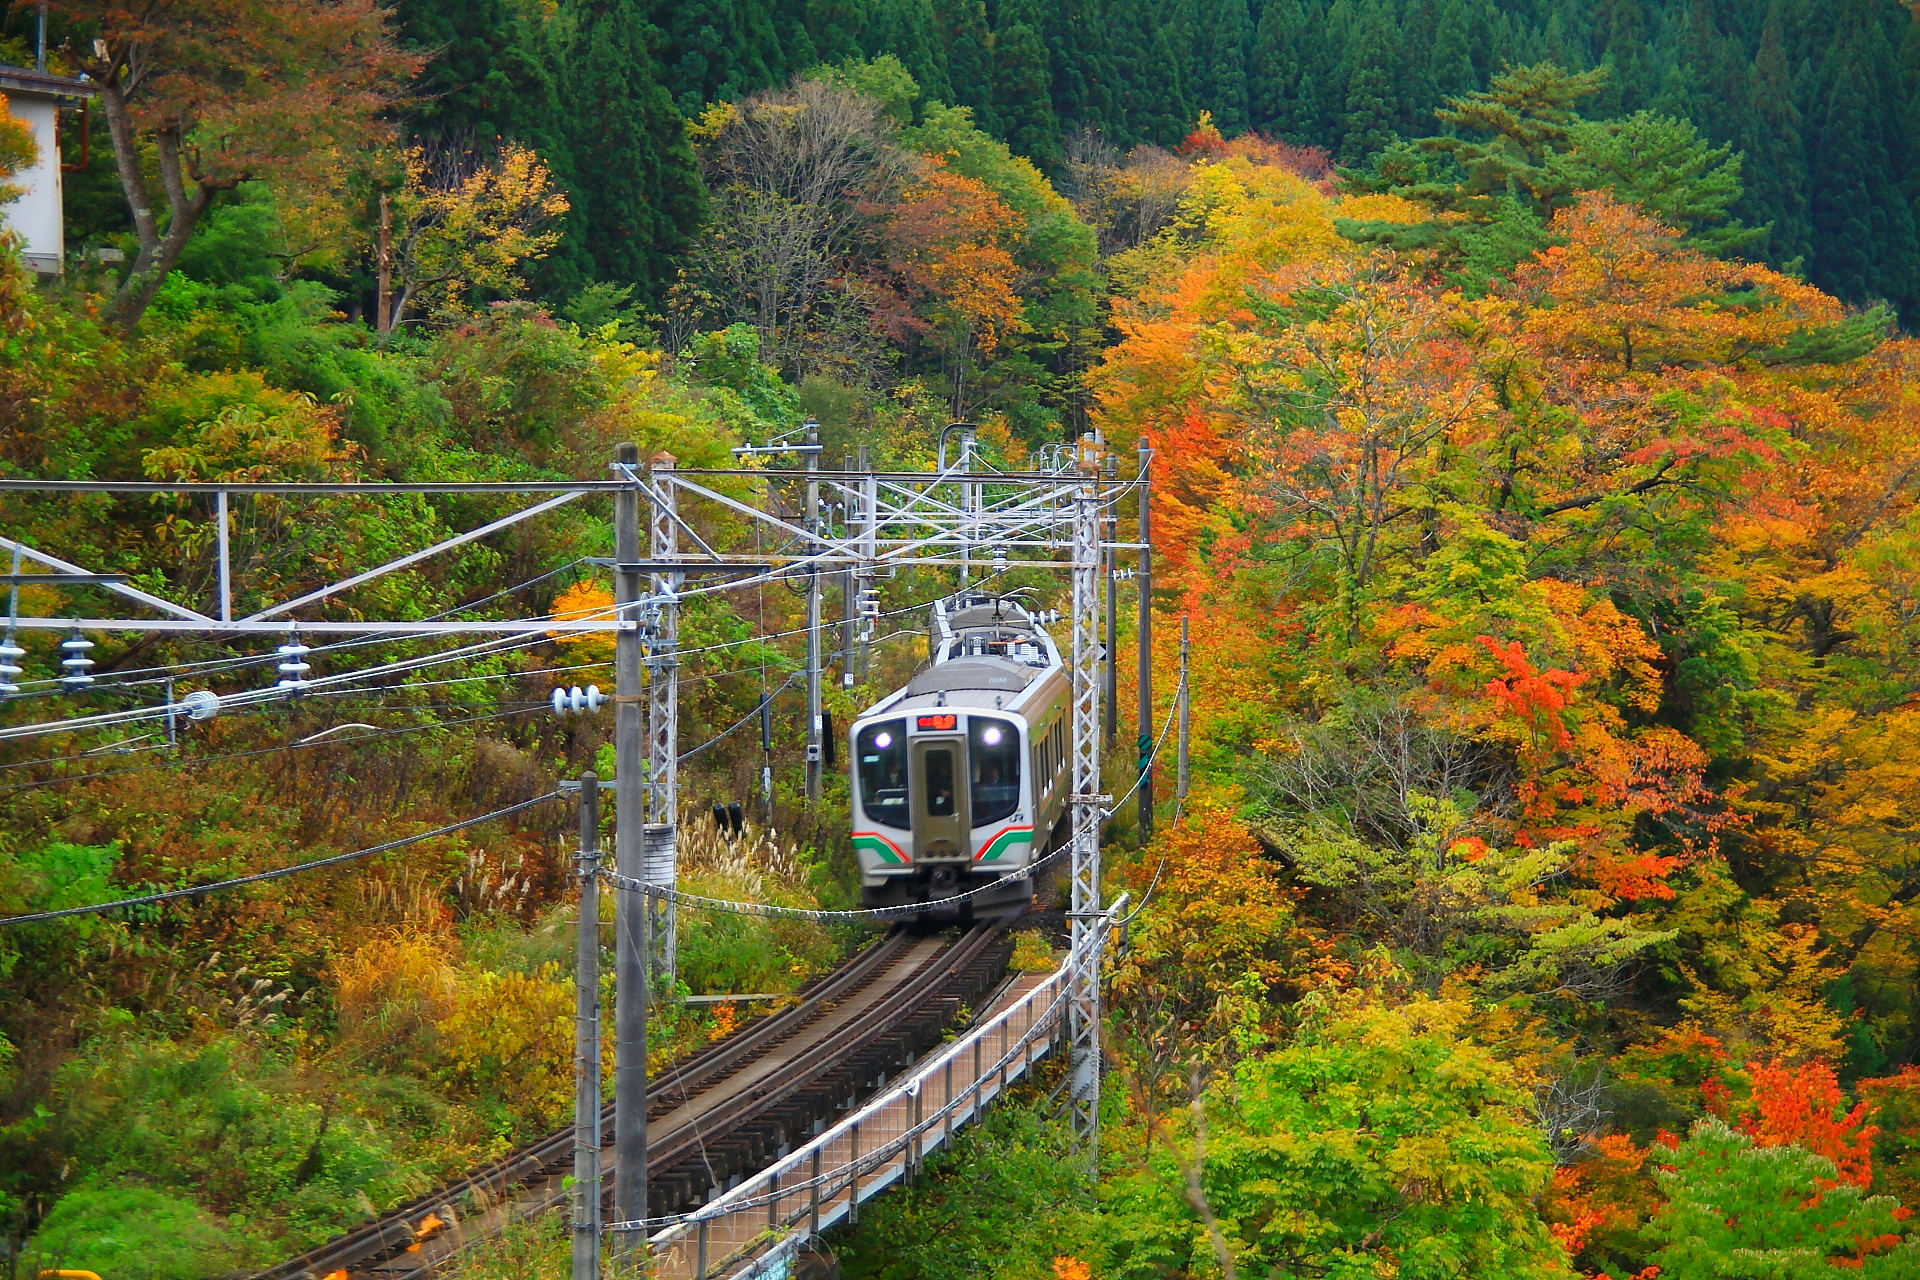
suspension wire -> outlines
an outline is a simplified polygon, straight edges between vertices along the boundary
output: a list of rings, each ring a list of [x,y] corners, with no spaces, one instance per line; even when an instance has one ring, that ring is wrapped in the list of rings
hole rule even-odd
[[[262,757],[321,747],[343,746],[414,733],[498,720],[524,715],[547,708],[549,703],[541,701],[498,712],[452,720],[437,720],[413,725],[401,726],[341,739],[297,742],[262,748],[205,756],[184,758],[91,773],[63,775],[0,787],[0,796],[69,783],[83,782],[165,769],[206,765],[232,760]],[[141,750],[163,749],[156,747]]]
[[[329,742],[305,742],[204,756],[190,756],[153,764],[83,774],[63,775],[0,788],[0,796],[71,782],[82,782],[179,766],[195,766],[230,760],[278,754],[318,746],[339,746],[413,733],[507,718],[546,708],[551,704],[544,700],[520,704],[496,713],[396,727]],[[123,744],[109,744],[70,756],[54,757],[0,766],[0,770],[36,764],[71,763],[111,751]],[[562,672],[602,668],[612,664],[604,662],[521,674],[529,678]],[[752,667],[687,677],[691,683],[751,673]],[[143,747],[127,747],[127,753],[170,749],[165,743]],[[279,709],[274,705],[258,705],[246,710],[261,712]],[[686,759],[713,744],[708,740],[680,759]],[[428,708],[402,708],[421,711]],[[739,728],[737,723],[727,734]]]
[[[1176,686],[1176,697],[1167,714],[1167,718],[1153,747],[1140,769],[1133,785],[1103,815],[1109,820],[1122,810],[1126,802],[1144,782],[1163,746],[1178,709],[1178,697],[1186,691],[1186,681],[1184,677]]]
[[[152,676],[143,680],[116,680],[96,684],[97,689],[130,688],[163,683],[169,679],[179,679],[196,673],[208,677],[274,662],[278,654],[260,654],[127,669],[110,673],[116,676]],[[477,608],[566,572],[585,562],[585,557],[580,557],[556,568],[473,601],[467,602],[428,616],[422,621],[439,621]],[[412,637],[390,633],[352,637],[311,647],[310,653],[321,654],[385,643],[402,643],[431,637]],[[63,692],[58,676],[22,682],[27,685],[47,685],[52,687],[22,692],[14,698],[56,696]],[[48,574],[48,582],[57,582],[60,575]]]
[[[602,868],[601,877],[612,888],[626,892],[643,893],[657,900],[665,900],[709,911],[765,918],[799,920],[820,923],[893,920],[920,915],[930,910],[962,903],[1003,887],[1004,878],[951,896],[895,906],[846,910],[805,909],[701,896],[663,886],[649,885],[638,879]],[[1072,851],[1069,843],[1031,862],[1017,874],[1022,876],[1029,875]]]
[[[364,669],[317,678],[296,692],[303,697],[333,696],[342,691],[325,686],[345,686],[391,674],[400,674],[449,662],[509,653],[549,642],[546,636],[492,638],[452,649]],[[137,708],[14,727],[0,726],[0,742],[162,718],[170,713],[169,706]],[[278,702],[293,695],[296,691],[271,687],[225,695],[220,711]],[[746,637],[683,651],[683,657],[715,652],[802,635],[806,628],[794,628],[786,631]],[[922,601],[881,614],[887,617],[913,612],[931,602]],[[984,583],[1010,569],[992,573]],[[555,621],[550,615],[533,621]]]
[[[758,718],[761,704],[756,704],[754,708],[738,719],[730,726],[676,757],[679,763],[685,763],[729,737],[750,722]],[[762,694],[763,700],[778,696],[790,688],[798,677],[798,672],[789,675],[771,695]]]
[[[0,918],[0,927],[68,918],[195,897],[274,880],[309,871],[337,865],[401,848],[493,821],[560,798],[564,794],[558,790],[431,830],[369,847],[268,871],[200,885],[142,895],[106,902]]]
[[[1158,859],[1153,877],[1138,906],[1118,923],[1123,927],[1144,911],[1152,899],[1166,866],[1167,854],[1163,845]],[[1168,721],[1147,760],[1147,768],[1151,768],[1165,742],[1167,730],[1178,710],[1179,699],[1187,695],[1189,679],[1184,673],[1177,685],[1174,705],[1169,711]],[[1177,798],[1175,812],[1167,828],[1168,833],[1179,827],[1184,811],[1184,795]],[[1127,797],[1123,796],[1109,813],[1117,811],[1123,806]],[[1126,795],[1131,796],[1141,783],[1138,779],[1133,787]],[[1147,774],[1144,768],[1139,776],[1142,781]]]

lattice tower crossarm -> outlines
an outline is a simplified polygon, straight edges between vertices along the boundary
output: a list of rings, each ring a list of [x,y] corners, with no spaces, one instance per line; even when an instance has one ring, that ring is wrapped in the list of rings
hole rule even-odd
[[[1100,496],[1091,474],[1081,482],[1074,499],[1072,582],[1072,795],[1071,928],[1072,954],[1080,960],[1073,978],[1069,1014],[1071,1093],[1070,1102],[1073,1130],[1097,1166],[1098,1120],[1101,1066],[1100,1055],[1100,824],[1108,798],[1100,793],[1100,732],[1098,688],[1100,676],[1100,580],[1103,558]]]
[[[649,823],[647,833],[647,882],[654,886],[677,888],[678,597],[685,575],[678,573],[652,574],[652,592],[656,604],[653,635],[649,654],[648,757]],[[663,455],[650,465],[650,552],[655,560],[672,561],[678,556],[678,526],[677,493],[671,484],[660,481],[674,469],[674,458]],[[670,986],[677,977],[677,912],[673,899],[651,898],[649,907],[654,970]]]

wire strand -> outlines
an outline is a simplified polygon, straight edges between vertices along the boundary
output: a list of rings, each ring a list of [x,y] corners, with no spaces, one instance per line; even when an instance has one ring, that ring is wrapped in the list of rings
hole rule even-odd
[[[107,902],[0,918],[0,927],[68,918],[195,897],[279,879],[304,872],[337,865],[404,847],[502,818],[561,797],[563,792],[553,791],[546,794],[432,830],[362,849],[273,870],[206,884],[148,894]]]

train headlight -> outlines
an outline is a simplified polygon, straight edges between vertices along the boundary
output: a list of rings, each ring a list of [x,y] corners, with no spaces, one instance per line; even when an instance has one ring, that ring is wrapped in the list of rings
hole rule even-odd
[[[890,733],[883,732],[875,736],[874,744],[877,748],[884,749],[891,745],[892,739]]]
[[[998,745],[1002,739],[1002,731],[997,727],[989,726],[982,733],[982,741],[989,746]]]

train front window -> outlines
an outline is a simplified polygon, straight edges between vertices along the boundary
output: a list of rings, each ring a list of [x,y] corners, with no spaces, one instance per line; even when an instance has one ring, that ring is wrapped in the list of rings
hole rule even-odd
[[[1010,722],[975,716],[969,722],[969,756],[971,775],[971,821],[977,827],[1004,820],[1018,808],[1020,796],[1020,748],[1018,728]]]
[[[953,817],[955,804],[953,758],[949,747],[929,748],[923,756],[926,786],[928,790],[927,814],[934,817]]]
[[[877,824],[903,829],[910,828],[908,758],[904,719],[869,725],[859,733],[855,746],[862,802],[868,819]]]

